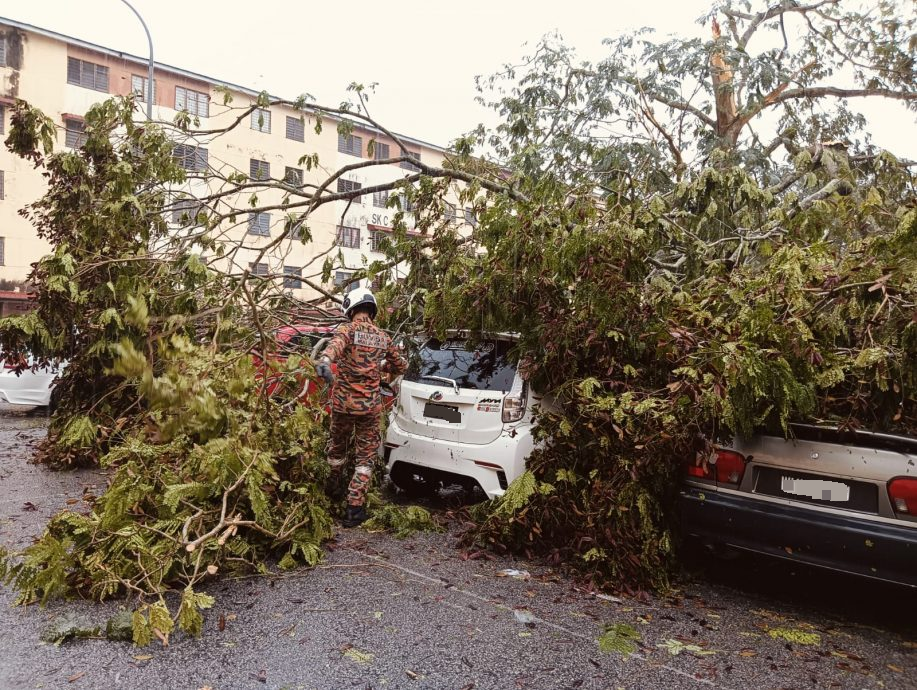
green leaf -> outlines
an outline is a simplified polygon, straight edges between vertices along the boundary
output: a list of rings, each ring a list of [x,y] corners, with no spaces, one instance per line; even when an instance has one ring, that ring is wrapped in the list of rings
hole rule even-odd
[[[141,647],[147,646],[152,641],[152,631],[148,619],[139,611],[134,611],[132,615],[132,623],[133,641],[136,646]]]
[[[629,624],[623,623],[606,625],[604,631],[597,640],[601,651],[608,653],[617,653],[626,658],[638,650],[637,643],[641,642],[641,636],[639,632]]]

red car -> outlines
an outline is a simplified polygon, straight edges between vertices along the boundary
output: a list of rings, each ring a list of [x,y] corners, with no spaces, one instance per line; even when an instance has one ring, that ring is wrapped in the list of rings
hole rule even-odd
[[[282,327],[273,332],[277,349],[269,355],[271,361],[281,367],[289,356],[295,354],[304,358],[315,359],[331,339],[338,324],[300,324]],[[330,391],[321,379],[310,379],[297,372],[293,381],[289,375],[274,371],[266,374],[266,391],[268,395],[290,402],[295,398],[304,404],[316,395],[321,396],[324,409],[329,410]],[[383,381],[381,387],[384,411],[389,411],[397,397],[390,383]],[[253,356],[261,378],[265,378],[265,365],[259,353],[254,353]],[[337,367],[333,363],[332,370],[336,373]]]

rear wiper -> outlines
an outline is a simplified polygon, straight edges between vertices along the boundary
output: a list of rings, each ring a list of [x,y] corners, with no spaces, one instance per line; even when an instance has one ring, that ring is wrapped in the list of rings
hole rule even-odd
[[[435,376],[421,375],[420,377],[421,379],[432,380],[450,384],[453,388],[455,393],[459,395],[459,387],[457,381],[453,379],[443,377]]]

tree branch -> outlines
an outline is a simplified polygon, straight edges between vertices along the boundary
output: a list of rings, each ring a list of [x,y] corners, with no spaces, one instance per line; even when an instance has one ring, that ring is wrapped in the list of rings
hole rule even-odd
[[[811,5],[799,5],[792,0],[783,0],[780,4],[754,15],[748,14],[725,8],[722,10],[727,17],[740,19],[751,22],[737,42],[737,49],[744,51],[748,43],[754,35],[761,24],[775,17],[788,13],[805,13],[816,10],[826,5],[837,5],[840,0],[822,0]]]

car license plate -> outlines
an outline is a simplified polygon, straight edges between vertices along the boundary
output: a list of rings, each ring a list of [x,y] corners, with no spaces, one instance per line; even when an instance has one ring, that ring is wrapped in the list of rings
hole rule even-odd
[[[804,479],[783,475],[781,479],[781,490],[786,493],[818,500],[834,502],[847,502],[850,497],[850,487],[842,482],[820,479]]]
[[[756,481],[753,489],[756,493],[846,509],[868,512],[878,512],[878,498],[875,486],[867,483],[854,480],[842,480],[832,477],[770,467],[758,468]]]
[[[441,420],[456,424],[461,423],[461,414],[457,407],[429,402],[425,404],[423,413],[425,417]]]

